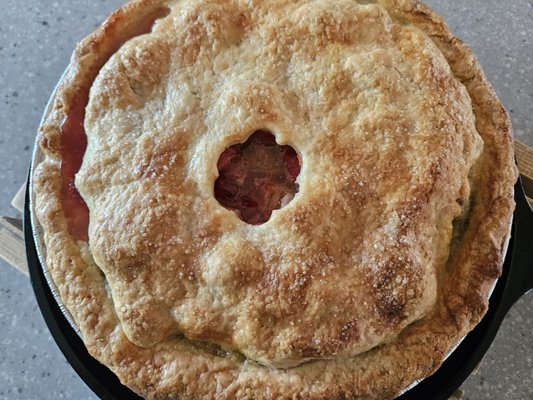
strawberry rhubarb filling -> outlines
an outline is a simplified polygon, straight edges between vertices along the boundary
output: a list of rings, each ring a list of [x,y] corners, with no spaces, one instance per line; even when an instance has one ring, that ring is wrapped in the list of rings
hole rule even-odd
[[[87,145],[87,139],[83,124],[85,115],[85,110],[88,100],[88,94],[84,93],[76,97],[72,103],[67,117],[64,121],[61,127],[61,145],[60,149],[61,155],[61,192],[63,205],[69,232],[75,239],[88,241],[89,210],[87,206],[75,186],[74,179],[81,166]]]
[[[252,134],[246,142],[234,145],[228,148],[221,154],[217,166],[220,175],[215,182],[214,193],[219,203],[226,208],[235,212],[240,219],[247,223],[256,225],[264,223],[270,219],[272,212],[285,206],[293,199],[298,190],[296,179],[300,172],[301,167],[299,158],[296,152],[291,146],[285,145],[281,146],[277,144],[274,135],[264,130],[258,130]]]

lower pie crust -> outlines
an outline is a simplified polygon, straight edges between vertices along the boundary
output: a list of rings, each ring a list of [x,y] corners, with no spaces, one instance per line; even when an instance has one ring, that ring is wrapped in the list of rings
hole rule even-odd
[[[190,398],[261,399],[389,399],[436,370],[449,352],[479,321],[487,310],[489,291],[501,273],[503,249],[514,207],[513,186],[517,178],[509,118],[470,50],[449,31],[443,20],[420,2],[405,0],[314,2],[228,2],[223,6],[212,1],[183,2],[134,0],[115,12],[98,30],[79,44],[37,137],[46,158],[33,169],[35,211],[44,232],[46,263],[63,301],[79,327],[89,352],[114,372],[124,384],[148,399]],[[263,224],[251,227],[218,204],[213,196],[217,159],[226,147],[245,141],[254,130],[266,128],[275,133],[279,145],[291,144],[303,159],[297,196]],[[90,97],[84,121],[89,143],[76,184],[90,210],[89,243],[70,229],[62,193],[61,126],[82,97]],[[165,115],[167,98],[159,89],[170,87],[174,71],[200,71],[207,65],[221,75],[240,59],[208,57],[232,46],[240,46],[242,62],[264,76],[264,80],[232,82],[223,90],[206,78],[205,91],[194,103],[207,113],[201,118],[185,104]],[[293,84],[266,85],[278,68],[258,67],[253,44],[243,45],[260,25],[273,59],[299,69],[324,58],[320,77],[328,78],[313,85],[314,75],[302,85],[303,68],[278,80],[297,78]],[[336,48],[360,42],[369,66],[377,62],[375,72],[365,72],[357,79],[375,78],[376,97],[345,72],[356,62],[354,75],[366,59],[346,52],[343,70],[336,70],[327,57],[339,60]],[[372,47],[384,37],[395,37],[389,53]],[[356,108],[377,109],[349,121]],[[143,133],[160,129],[164,125],[165,140]],[[405,89],[417,87],[426,94],[418,97]],[[196,117],[186,129],[179,123],[192,115]],[[315,95],[321,97],[317,103],[302,104]],[[216,95],[221,98],[206,105],[201,102]],[[398,74],[379,75],[383,67]],[[124,136],[140,133],[136,140],[124,140]],[[299,52],[309,36],[312,45]],[[156,19],[153,32],[143,35]],[[181,127],[189,136],[174,134]],[[405,111],[390,106],[400,102]]]

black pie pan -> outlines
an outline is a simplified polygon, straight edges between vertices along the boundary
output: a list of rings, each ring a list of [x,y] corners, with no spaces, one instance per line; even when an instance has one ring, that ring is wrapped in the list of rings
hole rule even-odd
[[[526,199],[519,179],[515,186],[515,197],[517,204],[513,219],[512,232],[501,277],[498,281],[490,298],[488,312],[474,330],[469,333],[433,375],[423,380],[397,398],[401,400],[418,400],[422,399],[447,400],[462,384],[480,362],[490,346],[508,310],[520,297],[533,288],[533,213]],[[46,323],[54,339],[66,358],[77,373],[99,398],[107,400],[140,400],[139,396],[123,385],[112,372],[89,355],[82,341],[61,310],[44,275],[38,256],[33,234],[30,211],[28,190],[26,194],[24,217],[24,230],[27,258],[30,276],[37,301]]]

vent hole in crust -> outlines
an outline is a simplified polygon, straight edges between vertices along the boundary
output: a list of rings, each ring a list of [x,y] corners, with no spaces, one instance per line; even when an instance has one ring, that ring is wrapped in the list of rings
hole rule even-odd
[[[214,191],[215,197],[222,206],[235,212],[240,219],[249,224],[256,225],[263,224],[269,220],[273,211],[284,207],[293,199],[299,188],[296,180],[301,170],[301,161],[295,150],[289,145],[278,145],[273,134],[265,130],[257,130],[244,143],[236,144],[226,148],[219,158],[217,165],[219,175],[215,182]]]

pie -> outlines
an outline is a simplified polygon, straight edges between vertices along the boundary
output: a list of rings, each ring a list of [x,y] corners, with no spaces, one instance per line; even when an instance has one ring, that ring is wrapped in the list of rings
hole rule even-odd
[[[47,267],[92,356],[111,369],[129,388],[149,399],[392,399],[416,381],[434,373],[452,349],[483,317],[494,282],[500,274],[514,206],[513,185],[517,178],[509,118],[470,50],[451,34],[443,20],[422,3],[412,0],[258,0],[133,0],[118,10],[95,32],[78,45],[39,131],[38,143],[45,156],[32,173],[35,212],[44,233]]]

